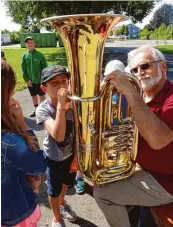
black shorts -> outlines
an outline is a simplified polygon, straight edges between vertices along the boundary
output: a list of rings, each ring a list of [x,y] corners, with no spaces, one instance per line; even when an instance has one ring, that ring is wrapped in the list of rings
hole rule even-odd
[[[28,86],[29,91],[31,96],[36,96],[37,95],[41,96],[45,95],[45,94],[40,87],[42,85],[40,84],[36,84],[32,83],[32,87],[30,87]]]
[[[70,174],[70,169],[71,163],[73,159],[73,155],[70,156],[70,157],[62,161],[57,161],[51,160],[47,158],[47,167],[46,171],[47,179],[48,191],[48,195],[54,198],[59,196],[62,190],[62,186],[63,184],[68,185],[72,185],[74,182],[74,174]]]

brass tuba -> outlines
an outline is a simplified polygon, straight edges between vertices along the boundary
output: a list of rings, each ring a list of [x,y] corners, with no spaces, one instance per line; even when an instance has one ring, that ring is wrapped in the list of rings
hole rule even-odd
[[[68,96],[73,102],[77,147],[77,152],[80,169],[84,174],[88,181],[97,185],[100,185],[126,178],[132,174],[135,168],[135,161],[137,154],[138,136],[138,132],[129,106],[127,105],[124,116],[122,109],[122,105],[123,95],[117,93],[118,97],[118,103],[112,103],[112,97],[117,91],[108,83],[101,83],[102,65],[104,48],[107,36],[113,27],[120,22],[126,19],[125,16],[120,15],[102,14],[85,14],[79,15],[57,16],[44,19],[40,22],[47,22],[51,25],[56,28],[64,43],[65,47],[69,70],[71,74],[71,90],[72,96]],[[137,79],[132,76],[128,76],[130,82],[134,85],[134,89],[141,93],[140,85]],[[113,114],[115,117],[117,122],[113,125]]]

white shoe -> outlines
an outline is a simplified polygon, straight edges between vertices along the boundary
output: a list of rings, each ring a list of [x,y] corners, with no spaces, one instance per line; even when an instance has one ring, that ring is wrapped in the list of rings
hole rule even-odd
[[[52,223],[52,227],[66,227],[66,226],[64,222],[65,221],[62,221],[55,223],[53,219]]]
[[[75,213],[67,203],[64,203],[63,206],[60,206],[60,213],[63,218],[64,219],[70,222],[72,222],[76,221],[77,217],[76,213]]]

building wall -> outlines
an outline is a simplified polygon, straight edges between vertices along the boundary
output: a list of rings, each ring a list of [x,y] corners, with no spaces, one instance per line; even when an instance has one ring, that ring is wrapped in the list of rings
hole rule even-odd
[[[127,25],[128,27],[128,38],[138,38],[139,36],[140,28],[132,24]]]

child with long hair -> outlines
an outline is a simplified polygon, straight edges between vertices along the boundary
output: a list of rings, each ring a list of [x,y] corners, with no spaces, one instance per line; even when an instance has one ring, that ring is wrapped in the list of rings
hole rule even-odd
[[[38,187],[40,183],[38,176],[44,172],[46,168],[46,161],[41,150],[39,148],[37,140],[32,130],[26,125],[20,104],[13,98],[14,90],[16,83],[15,74],[11,66],[7,62],[2,59],[1,62],[1,126],[2,130],[1,135],[1,189],[2,213],[1,211],[2,226],[25,227],[35,227],[40,217],[41,213],[38,206],[38,200],[36,195],[33,191],[32,184]]]

